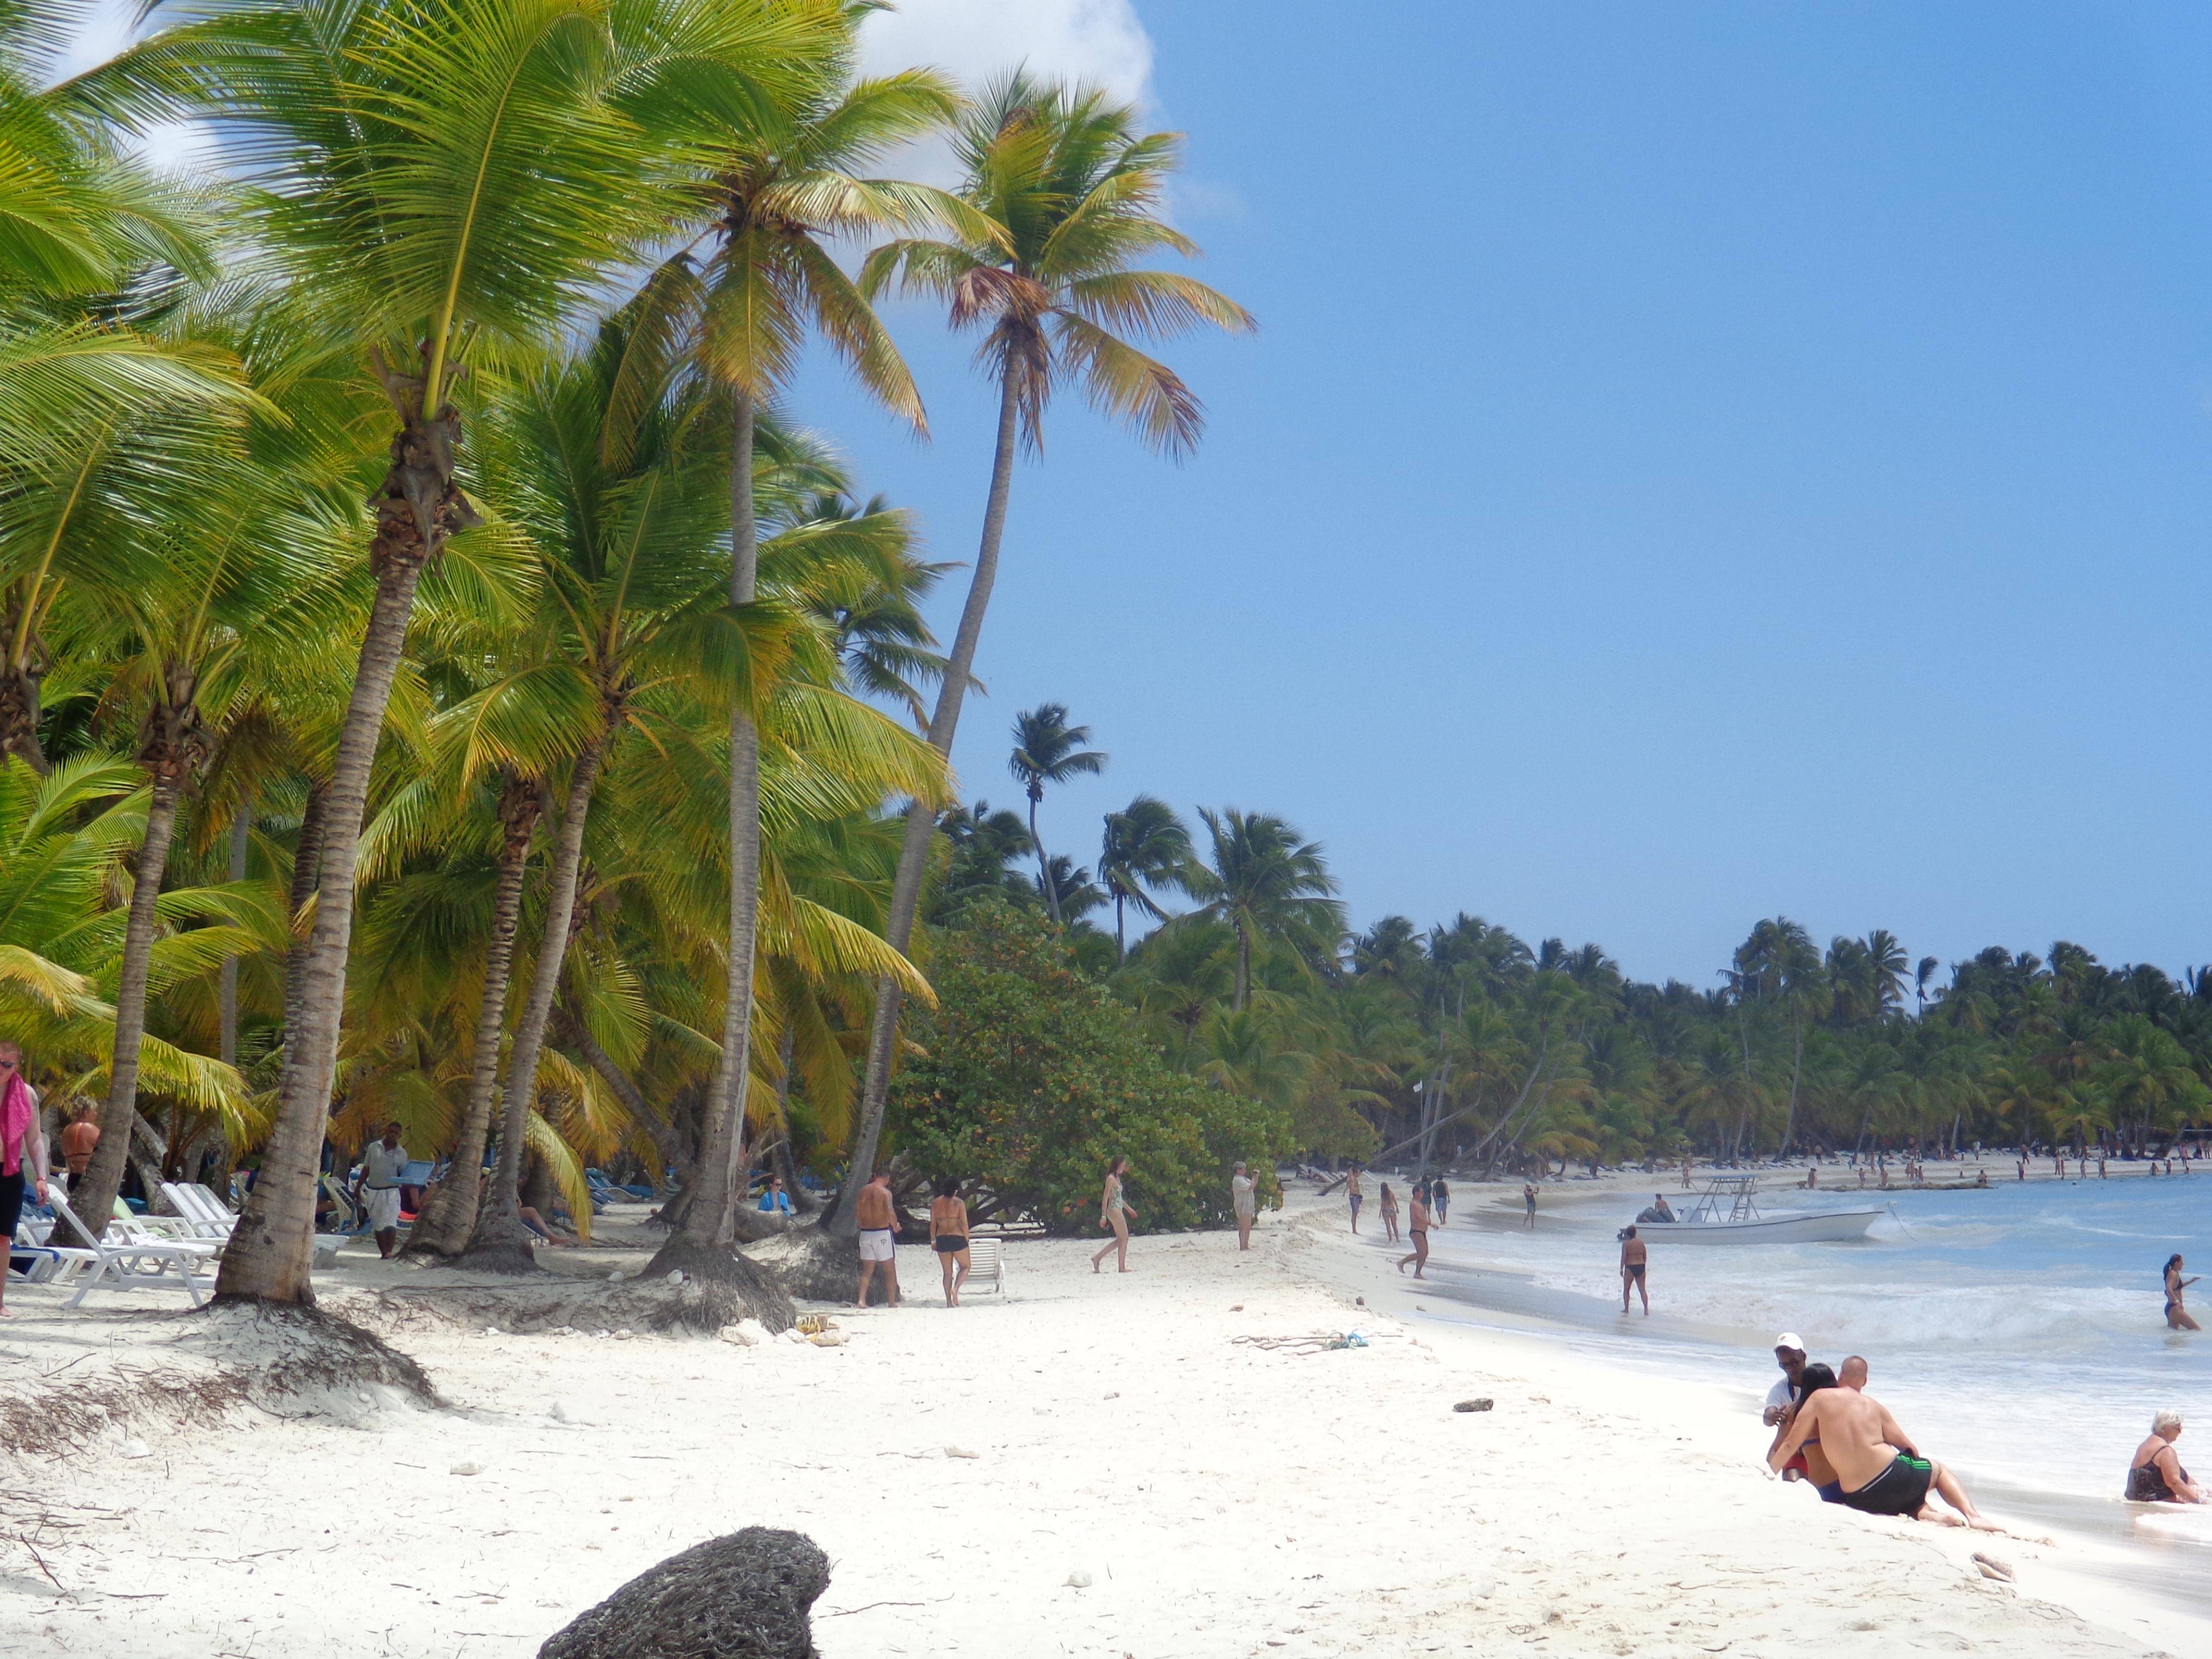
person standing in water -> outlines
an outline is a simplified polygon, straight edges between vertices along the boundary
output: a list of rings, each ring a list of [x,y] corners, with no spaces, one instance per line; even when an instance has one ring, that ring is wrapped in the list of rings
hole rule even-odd
[[[1428,1254],[1427,1236],[1430,1220],[1428,1204],[1428,1188],[1425,1182],[1417,1182],[1413,1190],[1410,1201],[1407,1227],[1414,1249],[1396,1264],[1402,1273],[1408,1262],[1414,1266],[1414,1277],[1422,1279]]]
[[[2152,1432],[2133,1453],[2123,1496],[2130,1502],[2204,1504],[2207,1493],[2193,1481],[2179,1462],[2174,1445],[2183,1430],[2183,1419],[2180,1411],[2169,1407],[2155,1412]]]
[[[1384,1181],[1380,1187],[1378,1207],[1386,1232],[1386,1242],[1398,1242],[1400,1236],[1398,1219],[1400,1208],[1396,1196],[1388,1182]]]
[[[1524,1182],[1524,1228],[1532,1229],[1536,1225],[1537,1205],[1537,1189],[1532,1182]]]
[[[1648,1317],[1650,1310],[1646,1275],[1649,1247],[1638,1235],[1636,1227],[1632,1224],[1624,1230],[1621,1242],[1620,1272],[1623,1291],[1623,1316],[1629,1314],[1632,1287],[1642,1298],[1644,1315]]]
[[[2200,1331],[2202,1328],[2186,1310],[2184,1297],[2186,1287],[2199,1281],[2197,1278],[2183,1279],[2184,1257],[2177,1252],[2170,1257],[2165,1267],[2163,1276],[2165,1287],[2165,1317],[2169,1328],[2177,1330]]]
[[[1358,1224],[1364,1198],[1360,1164],[1354,1164],[1351,1167],[1346,1178],[1346,1187],[1349,1206],[1352,1232],[1357,1236],[1358,1230]]]
[[[1109,1164],[1102,1188],[1100,1226],[1115,1236],[1091,1258],[1094,1273],[1102,1272],[1101,1264],[1107,1254],[1118,1254],[1118,1272],[1127,1273],[1128,1223],[1136,1214],[1123,1194],[1123,1175],[1129,1163],[1126,1157],[1115,1157]]]

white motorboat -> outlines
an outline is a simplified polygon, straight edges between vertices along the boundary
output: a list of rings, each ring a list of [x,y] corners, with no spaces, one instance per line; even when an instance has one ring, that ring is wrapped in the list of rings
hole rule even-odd
[[[1875,1220],[1888,1212],[1882,1208],[1809,1212],[1775,1217],[1761,1216],[1755,1203],[1756,1175],[1710,1176],[1694,1204],[1674,1221],[1638,1221],[1638,1237],[1646,1241],[1703,1244],[1787,1243],[1850,1241],[1863,1237]]]

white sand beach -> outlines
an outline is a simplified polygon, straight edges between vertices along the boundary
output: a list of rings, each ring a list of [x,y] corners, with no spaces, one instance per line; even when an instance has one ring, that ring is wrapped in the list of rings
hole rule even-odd
[[[1555,1655],[1893,1656],[1906,1650],[2049,1656],[2212,1652],[2205,1625],[2094,1589],[2095,1559],[2081,1549],[1856,1516],[1765,1477],[1752,1397],[1628,1378],[1536,1338],[1473,1331],[1425,1316],[1422,1288],[1343,1237],[1340,1209],[1304,1198],[1263,1220],[1248,1255],[1224,1234],[1139,1238],[1128,1276],[1093,1275],[1077,1241],[1012,1246],[1007,1291],[944,1310],[927,1251],[902,1251],[907,1308],[836,1315],[845,1345],[472,1333],[418,1320],[385,1333],[426,1368],[450,1410],[376,1403],[351,1421],[277,1419],[250,1407],[182,1425],[168,1393],[58,1451],[9,1450],[0,1486],[0,1648],[11,1654],[171,1659],[298,1655],[520,1656],[636,1572],[708,1536],[758,1522],[809,1533],[835,1563],[815,1632],[827,1659],[875,1655],[1201,1656],[1528,1651]],[[160,1322],[123,1314],[131,1296],[74,1315],[29,1289],[0,1334],[0,1380],[14,1399],[62,1400],[157,1362]],[[324,1280],[326,1307],[361,1314],[377,1287],[431,1276],[349,1255]],[[636,1265],[634,1249],[562,1253],[564,1270]],[[1990,1582],[1971,1562],[1978,1549],[2009,1565],[2016,1583]],[[1369,1346],[1329,1350],[1309,1340],[1355,1329]]]

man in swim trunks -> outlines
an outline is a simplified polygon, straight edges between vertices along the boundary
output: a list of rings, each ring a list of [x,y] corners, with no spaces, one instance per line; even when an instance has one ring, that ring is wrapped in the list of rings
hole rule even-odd
[[[1840,1489],[1834,1501],[1869,1514],[1904,1516],[1992,1531],[2002,1530],[1978,1514],[1954,1476],[1941,1465],[1923,1457],[1887,1408],[1863,1391],[1869,1372],[1864,1358],[1854,1355],[1838,1371],[1839,1388],[1818,1389],[1802,1401],[1789,1427],[1768,1455],[1769,1466],[1778,1472],[1810,1440],[1817,1440],[1837,1475]],[[1962,1519],[1954,1519],[1930,1502],[1931,1487]]]
[[[890,1191],[889,1172],[878,1170],[861,1189],[855,1204],[855,1218],[858,1225],[860,1271],[855,1308],[865,1308],[872,1279],[880,1265],[884,1278],[887,1307],[898,1306],[896,1247],[898,1218]]]
[[[1537,1208],[1537,1190],[1532,1183],[1524,1182],[1524,1201],[1525,1215],[1524,1228],[1533,1228],[1535,1224]]]
[[[1623,1286],[1623,1316],[1630,1312],[1631,1287],[1642,1297],[1644,1315],[1648,1317],[1650,1310],[1646,1275],[1648,1246],[1638,1235],[1636,1227],[1632,1224],[1624,1230],[1621,1244],[1620,1273]]]
[[[1351,1166],[1346,1183],[1351,1216],[1351,1231],[1356,1235],[1358,1230],[1358,1224],[1364,1198],[1360,1164],[1355,1164]]]

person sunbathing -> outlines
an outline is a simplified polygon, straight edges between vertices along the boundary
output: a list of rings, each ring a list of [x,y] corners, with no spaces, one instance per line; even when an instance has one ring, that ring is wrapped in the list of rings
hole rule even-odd
[[[524,1224],[549,1246],[569,1248],[578,1247],[579,1240],[557,1234],[533,1206],[526,1205],[519,1206],[519,1215]]]
[[[2208,1495],[2191,1478],[2179,1461],[2174,1443],[2184,1429],[2181,1412],[2169,1407],[2155,1412],[2152,1432],[2134,1452],[2128,1474],[2124,1496],[2130,1502],[2203,1504]]]
[[[1834,1501],[1869,1514],[1903,1516],[1991,1531],[2003,1530],[1978,1514],[1954,1475],[1940,1463],[1923,1457],[1884,1405],[1863,1392],[1869,1371],[1864,1358],[1854,1355],[1838,1373],[1841,1386],[1816,1391],[1803,1398],[1790,1426],[1769,1454],[1768,1462],[1778,1473],[1809,1441],[1817,1440],[1836,1477],[1838,1491]],[[1929,1500],[1931,1490],[1957,1513],[1956,1519]]]

